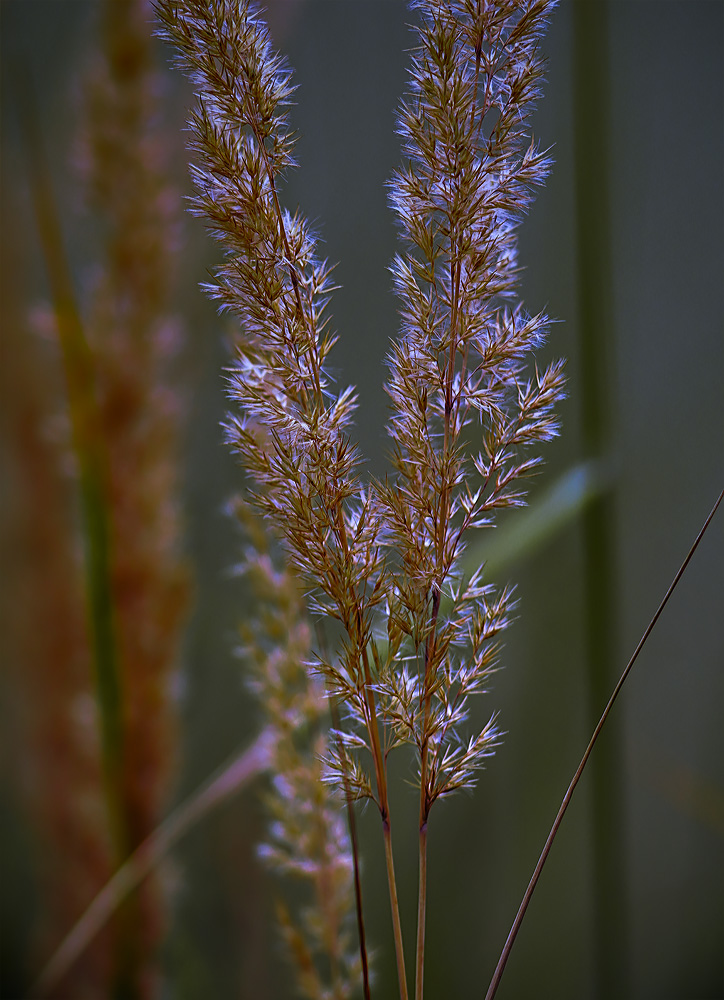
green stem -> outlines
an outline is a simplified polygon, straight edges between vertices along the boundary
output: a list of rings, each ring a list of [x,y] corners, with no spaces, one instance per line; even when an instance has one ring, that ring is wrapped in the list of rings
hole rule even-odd
[[[110,527],[105,457],[95,392],[94,359],[86,338],[64,249],[61,228],[43,155],[31,93],[30,81],[21,91],[24,96],[23,122],[32,192],[41,241],[46,263],[65,375],[73,448],[78,466],[89,630],[100,730],[103,784],[115,867],[123,865],[131,849],[123,787],[124,756],[122,691],[115,636],[111,576]],[[118,916],[113,995],[119,1000],[137,995],[127,972],[135,954],[137,931],[130,901]]]
[[[28,102],[24,116],[33,199],[50,283],[58,334],[64,365],[74,451],[78,462],[83,524],[86,580],[94,667],[100,718],[104,777],[114,845],[120,863],[126,859],[128,844],[124,831],[122,799],[122,730],[121,689],[114,636],[110,562],[110,535],[103,459],[95,394],[93,357],[86,339],[63,246],[60,224],[43,159],[34,112]]]
[[[575,154],[579,312],[584,446],[588,460],[601,460],[610,448],[611,378],[612,319],[610,304],[612,298],[608,154],[610,139],[608,99],[608,6],[605,0],[576,0],[573,6],[574,40],[574,74]],[[591,766],[591,804],[594,928],[594,974],[597,997],[627,996],[627,925],[623,803],[622,732],[618,720],[608,731]],[[616,651],[617,625],[614,509],[611,494],[601,494],[583,512],[585,618],[588,673],[588,724],[595,724],[612,683]]]

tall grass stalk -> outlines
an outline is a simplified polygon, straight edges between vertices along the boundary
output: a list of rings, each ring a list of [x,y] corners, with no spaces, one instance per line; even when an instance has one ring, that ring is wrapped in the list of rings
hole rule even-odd
[[[194,84],[198,100],[191,119],[195,213],[205,218],[227,256],[206,290],[239,324],[229,385],[233,407],[227,434],[253,481],[252,501],[282,537],[293,567],[308,589],[308,613],[340,624],[343,635],[331,656],[310,656],[309,667],[323,676],[342,713],[341,728],[327,748],[327,779],[344,794],[374,802],[381,819],[400,998],[409,994],[393,847],[388,758],[395,747],[412,746],[419,764],[419,872],[415,996],[421,1000],[424,989],[428,822],[435,801],[470,785],[500,739],[494,715],[477,733],[466,735],[470,697],[483,693],[499,657],[499,634],[507,626],[513,597],[482,582],[482,567],[466,578],[461,565],[467,532],[492,525],[497,509],[524,504],[523,481],[542,461],[534,447],[557,433],[553,407],[562,394],[562,366],[557,362],[540,372],[531,357],[546,337],[547,317],[527,314],[515,299],[517,275],[515,231],[550,163],[525,133],[526,118],[539,92],[542,64],[536,48],[554,3],[538,0],[529,3],[420,0],[412,4],[419,19],[408,93],[398,118],[405,159],[389,187],[406,248],[391,267],[401,305],[402,329],[388,359],[393,477],[363,486],[358,473],[360,457],[347,436],[356,401],[353,390],[333,391],[325,364],[336,337],[329,333],[326,307],[332,287],[329,267],[316,256],[316,240],[301,215],[282,208],[281,184],[294,163],[286,110],[293,92],[290,71],[274,50],[260,13],[246,0],[161,0],[157,6],[163,29]]]
[[[112,843],[116,858],[120,860],[127,854],[128,837],[124,828],[121,790],[122,744],[121,699],[116,647],[112,621],[108,511],[106,503],[106,470],[99,430],[98,411],[92,357],[78,306],[63,244],[63,239],[37,128],[37,118],[28,87],[23,117],[34,203],[52,295],[55,326],[63,358],[73,449],[77,459],[84,539],[85,575],[92,651],[99,713],[104,781]]]
[[[82,556],[67,528],[77,495],[66,473],[67,452],[49,432],[56,413],[58,383],[62,383],[62,365],[55,337],[42,344],[19,309],[11,311],[19,284],[17,242],[5,248],[4,257],[2,411],[10,431],[4,465],[7,481],[15,485],[12,529],[3,531],[5,581],[12,584],[12,606],[4,608],[2,634],[7,649],[2,665],[9,696],[4,697],[7,746],[15,750],[2,755],[13,767],[13,778],[37,839],[38,884],[44,908],[32,931],[31,954],[39,962],[52,950],[95,892],[109,878],[111,862],[107,818],[104,802],[100,740],[93,711],[92,659],[85,617]],[[71,987],[80,1000],[87,1000],[107,985],[107,942],[101,940],[75,971]]]
[[[114,867],[120,867],[129,854],[131,841],[129,821],[124,799],[125,756],[124,751],[123,697],[113,605],[107,458],[102,437],[93,358],[75,298],[72,278],[66,262],[60,228],[34,125],[34,112],[28,107],[26,113],[35,205],[53,297],[55,326],[63,354],[74,455],[77,461],[83,532],[87,614],[99,720],[102,770],[108,823]],[[116,916],[113,939],[112,997],[122,1000],[135,996],[135,968],[137,964],[136,918],[132,904],[123,904]]]
[[[109,1],[103,8],[103,44],[85,78],[82,177],[87,203],[103,220],[97,263],[83,283],[87,292],[78,301],[43,160],[34,112],[29,104],[24,113],[33,192],[54,304],[54,324],[64,358],[73,450],[78,476],[88,596],[87,621],[93,655],[104,780],[114,867],[120,869],[130,854],[157,826],[170,772],[173,740],[171,682],[186,602],[187,580],[180,556],[177,505],[177,448],[181,406],[170,380],[170,361],[178,342],[178,330],[168,316],[169,268],[174,252],[173,195],[167,183],[162,141],[155,129],[156,84],[145,0]],[[114,966],[109,994],[124,999],[150,996],[158,972],[156,954],[163,917],[158,887],[149,883],[120,907],[114,927]]]
[[[576,213],[579,342],[581,349],[581,391],[584,449],[588,460],[606,461],[613,447],[610,414],[616,411],[613,400],[613,295],[609,198],[611,133],[609,107],[610,81],[608,62],[608,0],[577,0],[573,5],[574,42],[573,47]],[[627,885],[624,836],[623,725],[619,719],[612,720],[591,764],[591,834],[593,881],[593,941],[597,995],[602,999],[615,993],[624,1000],[627,995]],[[618,641],[616,542],[614,496],[610,488],[596,497],[583,513],[585,619],[588,678],[588,721],[592,729],[611,688]]]

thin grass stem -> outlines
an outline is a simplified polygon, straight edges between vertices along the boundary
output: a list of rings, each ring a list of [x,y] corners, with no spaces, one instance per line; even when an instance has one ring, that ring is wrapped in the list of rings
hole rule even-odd
[[[344,776],[344,790],[349,832],[353,858],[355,905],[363,983],[363,992],[364,1000],[371,1000],[369,976],[369,963],[366,942],[366,935],[362,902],[362,896],[359,857],[359,847],[354,803],[348,779]],[[331,720],[334,730],[339,733],[341,729],[341,722],[338,708],[328,687],[328,700]],[[317,622],[316,629],[320,647],[328,656],[326,637],[321,624]],[[341,757],[344,751],[341,739],[337,738],[338,751]]]
[[[501,954],[484,1000],[493,1000],[497,990],[514,943],[543,868],[568,806],[588,760],[618,696],[633,666],[700,543],[724,496],[724,488],[720,493],[708,516],[670,585],[657,610],[649,623],[619,680],[606,706],[563,799],[515,918]]]
[[[386,869],[393,927],[400,996],[400,1000],[408,1000],[408,992],[402,931],[392,849],[390,813],[387,789],[386,766],[380,742],[378,721],[376,711],[369,661],[366,649],[364,648],[362,658],[365,680],[365,696],[368,709],[368,729],[371,741],[380,811],[382,817],[386,862]]]
[[[41,973],[31,991],[31,996],[44,997],[52,993],[60,984],[67,973],[127,897],[165,857],[185,833],[219,805],[241,790],[252,780],[268,768],[270,733],[265,730],[251,746],[222,767],[176,808],[156,830],[142,842],[96,896],[63,940]]]
[[[363,912],[359,857],[359,849],[355,811],[349,782],[345,777],[344,788],[349,832],[353,858],[355,905],[363,983],[363,993],[365,1000],[371,1000],[369,977],[369,964],[366,943],[366,936]],[[330,712],[333,728],[339,733],[341,726],[338,708],[330,695],[329,700]],[[338,753],[343,754],[342,741],[338,738]],[[322,630],[318,627],[318,636],[324,641]]]
[[[353,855],[356,914],[363,981],[363,993],[365,1000],[371,1000],[369,972],[369,965],[362,902],[359,856],[359,847],[354,806],[351,795],[347,794],[347,807],[349,831]]]
[[[387,876],[392,916],[400,1000],[408,1000],[408,992],[402,932],[395,875],[390,822],[389,817],[383,817],[383,830]]]
[[[416,963],[416,990],[415,994],[416,1000],[422,1000],[424,987],[425,924],[426,920],[427,892],[427,820],[420,825],[419,840],[419,870],[418,893],[417,934]]]

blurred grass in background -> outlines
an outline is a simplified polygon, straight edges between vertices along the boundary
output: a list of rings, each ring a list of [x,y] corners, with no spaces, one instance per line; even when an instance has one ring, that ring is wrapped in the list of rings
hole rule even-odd
[[[614,671],[623,666],[721,486],[724,464],[723,378],[724,364],[724,127],[724,4],[705,0],[611,1],[608,16],[611,293],[607,334],[616,366],[606,403],[613,444],[604,466],[594,470],[613,494],[617,628]],[[518,582],[520,617],[507,638],[503,669],[479,713],[499,708],[506,739],[482,776],[476,794],[447,802],[431,825],[427,982],[429,997],[482,996],[545,835],[588,735],[581,522],[575,511],[544,537],[534,528],[521,546],[516,513],[499,531],[511,537],[507,554],[494,535],[488,542],[496,580]],[[724,530],[718,518],[653,636],[617,710],[622,741],[627,942],[631,997],[660,999],[724,997],[724,628]],[[359,441],[375,475],[385,470],[383,359],[397,319],[387,267],[398,244],[384,186],[400,156],[393,116],[405,84],[408,9],[396,0],[273,0],[269,18],[275,38],[295,69],[299,170],[286,186],[286,204],[299,204],[320,231],[341,287],[331,306],[340,341],[332,360],[340,380],[360,387]],[[233,650],[247,596],[231,574],[240,542],[223,506],[243,480],[221,443],[225,330],[196,286],[218,257],[198,222],[187,219],[176,303],[190,341],[181,367],[188,403],[184,480],[186,548],[195,579],[194,613],[179,664],[182,760],[168,804],[190,793],[229,753],[248,744],[257,730],[255,709]],[[35,83],[44,140],[70,262],[79,276],[94,223],[78,219],[79,194],[69,166],[78,117],[77,70],[97,35],[99,4],[82,0],[3,0],[2,352],[29,349],[37,367],[53,358],[27,339],[26,312],[49,296],[18,131],[17,64],[27,63]],[[209,816],[181,844],[170,861],[174,920],[164,948],[169,998],[291,996],[271,919],[270,883],[253,856],[263,819],[254,794],[247,793]],[[549,351],[569,358],[569,398],[563,408],[563,436],[548,450],[546,471],[531,493],[534,502],[586,457],[582,413],[574,159],[572,4],[562,3],[543,44],[549,60],[548,83],[534,123],[536,139],[554,146],[555,170],[521,230],[524,300],[558,318]],[[575,1000],[596,996],[590,806],[585,777],[520,935],[498,996],[515,1000],[544,996]],[[10,679],[23,669],[6,650],[3,682],[2,963],[3,997],[22,997],[35,974],[29,947],[43,904],[37,868],[37,835],[22,811],[14,771],[25,750]],[[394,956],[387,950],[389,917],[377,825],[366,812],[361,820],[367,923],[375,954],[376,998],[394,997]],[[414,940],[417,801],[403,786],[409,763],[401,759],[396,844],[407,942]],[[157,47],[164,78],[163,108],[179,189],[189,192],[181,131],[191,94]],[[5,424],[3,442],[3,531],[10,551],[18,499],[10,444],[20,428]],[[52,414],[63,406],[60,372],[37,371]],[[9,620],[20,616],[11,567],[3,572],[3,605]]]

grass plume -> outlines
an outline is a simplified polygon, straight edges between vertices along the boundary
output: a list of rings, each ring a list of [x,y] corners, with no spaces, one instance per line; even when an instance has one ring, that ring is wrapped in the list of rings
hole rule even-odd
[[[86,76],[81,178],[89,207],[103,222],[97,263],[86,284],[92,291],[77,297],[37,132],[37,122],[29,104],[25,112],[32,186],[53,299],[53,324],[64,358],[72,453],[78,473],[87,596],[86,623],[92,655],[112,865],[117,869],[158,824],[171,773],[174,713],[171,686],[187,599],[188,580],[179,549],[178,488],[178,442],[181,423],[180,401],[170,379],[170,364],[180,336],[169,316],[170,265],[175,251],[174,195],[167,182],[161,135],[155,130],[157,73],[153,64],[147,19],[150,9],[142,0],[120,3],[110,0],[103,8],[104,42]],[[159,889],[150,883],[119,910],[114,927],[114,958],[109,991],[123,997],[151,996],[157,971],[156,956],[162,925]]]
[[[329,737],[328,701],[323,679],[306,671],[313,639],[298,581],[273,550],[269,529],[249,504],[239,500],[234,507],[247,539],[241,570],[249,581],[257,605],[255,613],[241,628],[243,651],[252,669],[251,685],[267,718],[269,769],[274,778],[265,800],[270,817],[267,840],[258,850],[268,868],[304,888],[304,900],[294,906],[279,893],[275,907],[301,994],[311,1000],[343,1000],[355,994],[362,962],[352,933],[354,856],[335,791],[324,782],[322,770]]]
[[[650,322],[620,345],[623,433],[609,458],[590,426],[571,429],[562,451],[582,443],[585,456],[520,511],[546,439],[555,433],[562,371],[539,360],[549,321],[519,302],[518,226],[549,170],[548,155],[533,142],[528,117],[541,85],[540,39],[551,6],[532,0],[425,0],[412,4],[408,86],[397,118],[403,158],[387,189],[402,241],[391,268],[400,319],[386,367],[390,464],[381,479],[369,479],[352,439],[385,421],[335,379],[335,333],[327,302],[340,273],[368,299],[358,341],[344,349],[371,356],[370,343],[396,327],[375,323],[374,276],[393,257],[367,225],[372,153],[395,101],[381,82],[395,73],[405,13],[398,5],[308,4],[293,44],[313,86],[298,93],[254,3],[162,0],[162,18],[195,77],[196,211],[222,241],[224,260],[207,283],[232,338],[226,437],[246,469],[244,498],[232,504],[244,536],[215,518],[222,492],[207,417],[212,388],[197,381],[180,397],[171,376],[181,330],[169,316],[170,269],[176,241],[149,39],[152,11],[139,0],[103,3],[104,45],[87,75],[80,167],[95,242],[78,267],[78,235],[46,225],[53,201],[45,173],[44,245],[57,295],[44,355],[18,324],[3,376],[2,408],[12,412],[10,613],[2,631],[14,644],[7,708],[9,778],[24,791],[28,815],[2,824],[10,873],[2,976],[14,995],[243,994],[319,997],[473,995],[493,954],[511,883],[527,881],[526,856],[583,716],[577,611],[585,602],[583,555],[583,533],[620,474],[621,523],[603,548],[636,552],[626,528],[640,512],[627,459],[643,484],[656,463],[656,436],[643,443],[629,417],[677,390],[676,418],[650,411],[669,470],[672,453],[688,495],[697,438],[705,448],[709,477],[716,421],[691,434],[684,392],[701,323],[690,323],[683,353],[674,322],[658,325],[649,259],[633,268],[615,226],[615,286],[640,285]],[[655,687],[633,697],[626,775],[636,781],[638,752],[651,760],[630,851],[655,835],[630,896],[603,882],[631,921],[611,924],[627,940],[636,990],[707,990],[722,977],[714,940],[719,913],[711,879],[719,831],[711,696],[715,676],[696,668],[673,675],[673,654],[704,662],[714,634],[681,605]],[[540,992],[541,972],[549,969],[561,996],[606,988],[593,956],[616,978],[614,941],[585,919],[594,836],[559,862],[579,869],[574,890],[562,869],[509,977],[513,993]],[[616,206],[637,177],[637,133],[626,132],[633,113],[662,123],[678,97],[637,102],[667,35],[659,18],[644,60],[633,42],[637,14],[620,9],[609,41],[620,73],[610,86],[585,45],[568,74],[560,47],[590,0],[564,8],[550,44],[552,85],[596,77],[611,107],[627,170],[616,174]],[[214,774],[163,818],[173,790],[175,725],[168,687],[184,603],[174,452],[181,415],[193,429],[188,485],[190,547],[199,557],[202,604],[184,653],[189,670],[182,682],[183,790]],[[552,313],[567,316],[565,239],[574,202],[565,121],[557,122],[562,164],[538,211],[551,261],[539,260]],[[312,228],[291,202],[293,160],[315,156],[290,130],[297,118],[321,154],[312,191],[332,206],[328,237],[353,239],[354,278],[327,266]],[[633,625],[638,572],[650,574],[686,516],[677,492],[658,488],[645,516],[667,520],[638,535],[639,549],[653,542],[646,565],[611,574]],[[716,97],[696,88],[716,34],[701,8],[688,67],[687,154]],[[496,584],[536,548],[541,559],[521,567],[528,666],[498,674],[516,594]],[[677,184],[660,150],[636,200],[647,224],[676,224]],[[487,994],[491,999],[564,813],[610,709],[609,704],[564,799]],[[603,369],[572,349],[588,414],[612,394],[595,388]],[[208,814],[256,776],[269,823],[259,836],[256,807],[245,795],[237,813]],[[205,571],[217,559],[245,576],[235,612]],[[604,155],[579,194],[594,221],[606,216]],[[261,886],[271,887],[290,971],[266,951],[268,904]],[[49,6],[43,22],[66,25],[42,74],[64,53],[82,18]],[[586,120],[574,133],[601,144],[605,127],[582,88],[573,88]],[[713,216],[691,186],[680,206],[704,235]],[[26,4],[2,12],[27,27],[34,54],[48,48]],[[301,4],[274,4],[268,16],[278,46]],[[593,225],[585,228],[588,269],[597,282],[607,273]],[[52,382],[62,335],[71,369],[67,400]],[[194,374],[208,360],[218,382],[219,346],[194,339]],[[229,614],[238,616],[247,685],[232,664]],[[103,810],[100,705],[104,715],[111,824]],[[607,642],[616,625],[602,600],[589,603]],[[4,287],[12,285],[23,233],[1,268]],[[710,574],[694,603],[711,609],[718,580]],[[437,802],[478,783],[481,793],[443,809]],[[174,918],[164,917],[164,890],[177,872]],[[304,118],[317,81],[326,89],[313,123]],[[98,653],[103,698],[93,701],[91,668]],[[163,862],[190,829],[197,831],[169,867]],[[173,307],[201,331],[190,299]],[[665,754],[646,743],[660,718]],[[692,894],[714,904],[691,922]],[[665,376],[666,329],[678,362]],[[90,614],[83,601],[83,571],[91,567]],[[248,850],[253,839],[268,873],[261,875]],[[676,681],[673,723],[662,712]],[[226,756],[239,739],[249,747],[229,764]],[[23,971],[24,942],[40,943]],[[67,441],[47,429],[53,410]],[[525,598],[530,574],[538,576],[535,600]],[[155,961],[165,924],[165,968]],[[690,320],[708,295],[687,300]]]
[[[253,501],[284,539],[293,566],[310,589],[309,612],[340,624],[343,635],[333,655],[313,661],[344,714],[337,744],[328,745],[328,778],[356,798],[373,800],[382,820],[400,997],[409,995],[392,846],[387,757],[396,746],[413,746],[419,759],[420,831],[416,997],[423,997],[428,816],[435,800],[470,784],[499,738],[493,717],[479,732],[466,736],[469,697],[482,693],[498,659],[498,635],[508,622],[512,596],[484,584],[479,570],[466,580],[460,566],[467,531],[490,525],[496,510],[523,503],[521,481],[541,463],[532,446],[556,434],[553,406],[562,394],[561,363],[530,372],[529,360],[546,335],[546,316],[529,316],[513,298],[517,276],[515,228],[550,166],[547,156],[525,137],[525,123],[542,75],[537,49],[552,3],[414,3],[421,22],[412,61],[411,92],[398,117],[406,163],[392,178],[391,200],[410,250],[396,259],[392,270],[402,305],[402,333],[391,349],[389,382],[394,478],[364,485],[358,480],[359,457],[348,436],[356,399],[352,389],[334,393],[325,365],[335,339],[328,330],[326,307],[332,289],[329,266],[317,256],[315,239],[302,215],[283,209],[279,194],[284,173],[295,164],[286,110],[293,92],[289,68],[272,49],[268,29],[249,2],[169,0],[158,5],[164,36],[173,42],[198,94],[191,120],[195,213],[205,218],[227,254],[207,292],[239,322],[229,388],[233,407],[227,437],[254,481]]]

